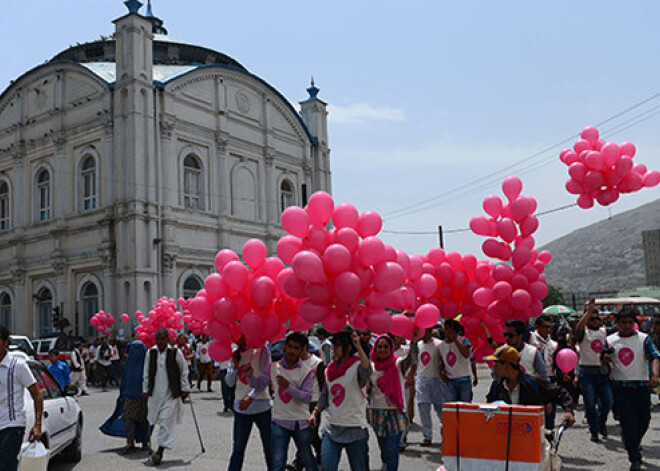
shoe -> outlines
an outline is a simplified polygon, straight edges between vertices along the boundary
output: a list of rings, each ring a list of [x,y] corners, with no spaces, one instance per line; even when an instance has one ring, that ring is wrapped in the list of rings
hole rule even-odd
[[[591,438],[590,438],[592,442],[596,443],[600,443],[601,441],[599,438],[598,433],[596,432],[592,433],[591,434]]]
[[[126,455],[130,454],[135,447],[135,445],[133,444],[129,444],[125,445],[122,451],[123,456],[124,455]]]
[[[432,446],[432,444],[431,440],[424,439],[421,443],[421,446]]]
[[[80,395],[81,397],[84,396],[88,396],[90,395],[86,392],[82,392]]]
[[[210,387],[209,389],[208,387],[207,392],[213,392],[213,391]]]
[[[635,461],[637,462],[633,462],[630,467],[630,471],[641,471],[642,469],[641,465],[641,461]]]
[[[152,463],[157,466],[158,465],[162,462],[162,460],[164,449],[163,447],[159,447],[157,451],[151,457]]]
[[[599,428],[599,433],[603,436],[601,437],[606,438],[608,437],[608,433],[607,426],[604,424],[602,424]]]

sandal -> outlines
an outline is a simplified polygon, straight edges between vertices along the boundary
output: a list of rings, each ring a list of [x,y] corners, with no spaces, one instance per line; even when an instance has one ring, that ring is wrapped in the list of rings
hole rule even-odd
[[[123,447],[123,449],[122,454],[126,455],[130,453],[135,447],[135,445],[133,444],[128,444]]]

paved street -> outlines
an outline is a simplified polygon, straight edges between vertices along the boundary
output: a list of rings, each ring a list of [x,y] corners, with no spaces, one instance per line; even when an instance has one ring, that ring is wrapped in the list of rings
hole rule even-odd
[[[184,421],[177,429],[176,448],[165,454],[165,459],[160,468],[167,469],[187,468],[197,470],[226,470],[231,451],[232,423],[232,414],[223,414],[218,382],[214,386],[215,393],[193,393],[193,399],[207,451],[202,455],[190,410],[190,406],[186,405]],[[99,432],[98,427],[112,412],[117,394],[116,390],[107,393],[96,392],[90,397],[81,398],[80,402],[85,414],[83,460],[75,465],[55,461],[50,464],[49,471],[65,471],[142,470],[150,466],[145,452],[136,452],[126,457],[121,455],[122,439],[107,437]],[[586,425],[582,425],[583,411],[579,408],[576,426],[565,433],[559,453],[562,458],[565,470],[619,470],[628,469],[628,463],[622,446],[618,427],[610,417],[609,427],[610,437],[604,444],[590,443]],[[435,434],[434,441],[439,444],[429,449],[419,446],[421,439],[421,429],[417,418],[409,436],[410,447],[401,456],[400,470],[435,470],[441,462],[439,436]],[[660,408],[656,395],[653,399],[654,409],[651,427],[643,442],[645,469],[660,470]],[[244,470],[248,471],[265,470],[259,438],[255,428],[251,437],[246,454]],[[479,369],[480,382],[475,394],[475,400],[482,400],[490,383],[488,371],[483,365]],[[370,433],[370,461],[372,470],[381,468],[376,438]],[[348,464],[344,456],[340,469],[349,470]]]

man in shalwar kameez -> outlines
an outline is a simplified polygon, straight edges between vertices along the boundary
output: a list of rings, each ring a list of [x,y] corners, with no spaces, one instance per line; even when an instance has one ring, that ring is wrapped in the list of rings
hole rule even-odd
[[[181,351],[169,345],[169,333],[165,328],[155,332],[156,345],[150,348],[146,355],[143,379],[143,393],[148,399],[147,405],[148,409],[147,420],[152,427],[158,424],[159,428],[157,435],[157,450],[151,457],[153,464],[158,465],[162,460],[164,449],[171,449],[174,444],[176,424],[180,423],[182,414],[181,405],[181,399],[187,397],[190,391],[190,386],[187,380],[188,376],[188,367]]]

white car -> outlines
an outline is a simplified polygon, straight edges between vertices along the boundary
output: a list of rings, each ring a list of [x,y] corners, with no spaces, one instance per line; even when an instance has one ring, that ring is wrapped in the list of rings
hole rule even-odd
[[[62,390],[57,382],[44,365],[39,362],[30,360],[27,363],[37,381],[37,385],[43,397],[44,407],[42,426],[42,442],[50,453],[50,458],[59,455],[67,461],[77,462],[81,460],[82,454],[82,442],[83,414],[76,398],[77,389],[74,385]],[[23,450],[28,444],[29,431],[34,423],[34,405],[30,394],[26,389],[25,394],[26,422],[26,430],[23,442]]]

